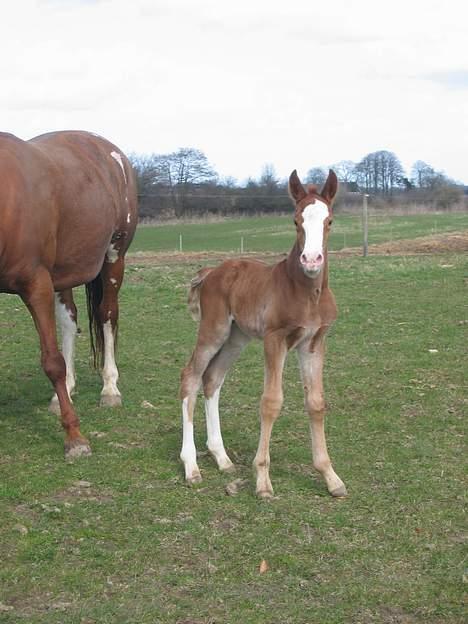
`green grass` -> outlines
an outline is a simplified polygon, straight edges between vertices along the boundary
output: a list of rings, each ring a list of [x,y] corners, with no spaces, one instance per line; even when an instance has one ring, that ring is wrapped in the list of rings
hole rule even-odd
[[[466,404],[466,266],[462,256],[431,257],[332,258],[332,281],[341,314],[329,337],[325,379],[328,407],[327,433],[331,457],[350,494],[346,500],[333,500],[311,466],[307,423],[294,353],[290,356],[285,373],[285,405],[273,432],[271,477],[277,497],[270,502],[256,500],[251,465],[258,440],[258,410],[263,371],[261,344],[252,342],[228,377],[221,398],[224,438],[228,451],[250,485],[235,497],[226,497],[224,487],[233,477],[220,474],[204,451],[205,436],[201,401],[197,408],[196,436],[204,482],[196,489],[185,487],[178,458],[181,437],[178,378],[193,346],[196,327],[185,308],[186,285],[197,267],[129,267],[121,299],[121,330],[118,356],[124,407],[113,410],[97,408],[101,381],[90,368],[82,291],[77,292],[83,332],[78,341],[76,406],[94,451],[91,457],[68,465],[63,459],[63,435],[56,418],[45,409],[52,392],[39,367],[38,341],[27,313],[16,297],[0,297],[0,622],[6,624],[231,623],[286,624],[452,624],[464,622],[463,575],[467,574],[463,476],[466,466],[463,439]],[[270,570],[259,575],[259,564],[265,558]],[[151,402],[155,409],[141,407],[144,400]]]
[[[140,227],[137,231],[132,247],[132,251],[170,251],[179,250],[180,240],[178,236],[182,235],[183,250],[188,252],[203,251],[239,251],[243,237],[244,251],[267,251],[282,252],[290,249],[295,235],[292,213],[291,216],[256,217],[194,224],[184,223]],[[397,216],[369,216],[369,244],[378,243],[401,239],[409,239],[439,233],[468,229],[468,213],[446,213]],[[362,245],[362,222],[360,217],[336,214],[328,246],[333,250]]]

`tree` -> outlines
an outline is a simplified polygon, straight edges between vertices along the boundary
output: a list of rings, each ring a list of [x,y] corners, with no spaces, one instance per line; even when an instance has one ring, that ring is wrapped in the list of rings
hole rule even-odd
[[[356,165],[353,161],[349,160],[342,160],[333,164],[330,168],[334,170],[337,176],[340,181],[348,184],[352,183],[356,181],[357,174],[356,169]]]
[[[262,186],[267,193],[271,193],[276,191],[278,187],[279,181],[276,175],[275,169],[273,165],[269,163],[264,165],[259,181],[259,185]]]
[[[306,175],[305,182],[318,185],[322,185],[327,178],[327,172],[323,168],[319,167],[314,167],[309,170]]]
[[[433,168],[422,160],[418,160],[413,164],[412,171],[412,179],[415,185],[419,188],[426,188],[430,187],[431,183],[431,178],[434,176],[435,172]]]
[[[399,160],[394,153],[386,150],[380,150],[367,155],[357,164],[356,169],[357,179],[361,187],[367,192],[390,194],[401,185],[404,174],[403,168]]]

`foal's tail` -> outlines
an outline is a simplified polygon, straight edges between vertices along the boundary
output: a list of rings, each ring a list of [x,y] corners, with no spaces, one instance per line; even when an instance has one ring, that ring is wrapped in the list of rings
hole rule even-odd
[[[99,273],[96,278],[85,285],[86,293],[90,335],[91,348],[93,355],[94,365],[96,369],[102,366],[104,354],[104,341],[103,326],[100,318],[99,309],[103,296],[103,287],[102,278]]]
[[[213,268],[206,267],[198,271],[197,275],[191,280],[190,288],[188,296],[188,307],[192,317],[196,321],[200,321],[201,316],[200,299],[200,288],[204,280],[207,276],[213,269]]]

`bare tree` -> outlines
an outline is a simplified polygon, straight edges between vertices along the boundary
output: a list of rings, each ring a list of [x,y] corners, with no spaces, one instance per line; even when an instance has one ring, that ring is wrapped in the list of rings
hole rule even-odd
[[[436,174],[435,170],[429,165],[421,160],[417,160],[413,165],[411,173],[413,181],[418,188],[430,188],[433,183],[433,179]]]
[[[273,165],[269,163],[264,165],[259,181],[260,186],[264,187],[264,189],[267,193],[276,191],[278,187],[279,181],[277,177],[275,169]]]
[[[324,183],[327,178],[327,172],[323,168],[319,167],[315,167],[310,169],[307,173],[305,180],[308,183],[320,185]]]
[[[338,179],[342,182],[349,184],[356,181],[357,174],[356,169],[356,163],[350,160],[342,160],[338,162],[331,165],[330,168],[334,170],[337,175]]]
[[[404,174],[403,168],[399,160],[394,153],[386,150],[381,150],[367,155],[360,161],[356,167],[356,174],[360,186],[368,192],[391,194],[397,188],[401,187]]]

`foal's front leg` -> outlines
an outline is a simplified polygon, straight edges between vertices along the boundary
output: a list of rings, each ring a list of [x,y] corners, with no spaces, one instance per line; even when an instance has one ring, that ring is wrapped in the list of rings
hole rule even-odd
[[[320,338],[318,342],[314,347],[314,351],[310,353],[310,345],[308,340],[297,348],[305,397],[305,406],[310,418],[310,429],[314,467],[323,477],[331,496],[342,497],[347,495],[346,487],[334,470],[327,449],[324,426],[325,414],[325,405],[323,389],[323,364],[325,348],[324,338]]]
[[[265,337],[264,342],[265,367],[264,390],[261,400],[260,407],[261,431],[258,449],[253,463],[257,473],[256,492],[259,497],[268,498],[273,497],[273,490],[269,475],[270,458],[269,449],[270,440],[273,424],[279,415],[283,401],[282,380],[283,370],[287,352],[286,340],[274,334]]]

